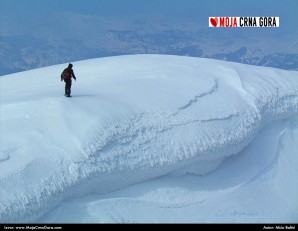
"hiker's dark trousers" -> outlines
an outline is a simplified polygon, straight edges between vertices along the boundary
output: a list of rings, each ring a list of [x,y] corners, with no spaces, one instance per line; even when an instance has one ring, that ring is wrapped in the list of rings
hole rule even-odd
[[[70,95],[71,93],[71,89],[72,81],[67,79],[66,81],[65,79],[65,94]]]

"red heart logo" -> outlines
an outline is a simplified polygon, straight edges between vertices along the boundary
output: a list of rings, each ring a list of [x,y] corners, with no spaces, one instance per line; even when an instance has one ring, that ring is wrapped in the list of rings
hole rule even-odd
[[[218,18],[216,17],[214,18],[210,18],[210,20],[211,24],[215,27],[217,27],[218,22]]]

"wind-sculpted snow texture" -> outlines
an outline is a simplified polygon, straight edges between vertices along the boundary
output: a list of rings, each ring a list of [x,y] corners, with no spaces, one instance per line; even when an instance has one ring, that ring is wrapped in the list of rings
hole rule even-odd
[[[59,85],[59,74],[65,65],[56,66],[5,76],[0,78],[1,96],[1,150],[0,157],[1,173],[0,222],[27,222],[34,221],[59,204],[64,200],[93,192],[104,193],[147,180],[170,174],[174,176],[188,174],[204,175],[213,171],[227,158],[241,151],[250,143],[263,127],[273,121],[298,116],[298,73],[270,68],[258,67],[205,59],[171,56],[147,55],[134,55],[88,60],[74,63],[74,69],[79,81],[73,84],[73,98],[63,98],[63,84]]]

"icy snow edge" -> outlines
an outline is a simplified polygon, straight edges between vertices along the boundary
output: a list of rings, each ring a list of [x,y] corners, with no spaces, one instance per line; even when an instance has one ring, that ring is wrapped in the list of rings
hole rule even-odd
[[[166,174],[205,174],[216,169],[224,159],[240,151],[249,144],[263,126],[273,121],[298,115],[298,83],[297,72],[293,72],[204,59],[169,56],[141,55],[139,56],[126,56],[92,60],[75,63],[75,66],[81,66],[81,77],[84,73],[83,70],[96,70],[91,75],[103,75],[103,65],[109,76],[108,80],[89,79],[89,84],[85,83],[88,90],[98,83],[107,87],[121,85],[122,81],[128,81],[122,87],[117,98],[121,98],[124,109],[120,114],[103,110],[102,106],[98,111],[94,109],[97,98],[89,105],[88,98],[78,101],[75,105],[53,98],[26,103],[31,107],[41,107],[41,104],[50,103],[61,110],[83,110],[89,110],[93,113],[82,114],[80,119],[84,121],[92,117],[90,126],[80,131],[78,137],[87,137],[78,141],[77,148],[70,150],[64,147],[53,147],[41,144],[40,151],[49,153],[26,163],[25,170],[17,170],[1,178],[0,222],[27,222],[34,221],[66,198],[92,192],[102,193]],[[19,107],[23,98],[20,94],[20,101],[10,102],[9,96],[3,94],[8,103],[2,103],[1,110],[4,115],[13,105]],[[13,166],[6,151],[1,149],[2,165]],[[8,78],[22,78],[22,73],[0,78],[4,92]],[[51,153],[61,150],[61,157],[51,161]],[[107,121],[100,116],[103,112],[114,118]],[[24,181],[22,187],[14,188],[15,182]],[[162,84],[166,89],[154,89]],[[120,79],[116,77],[122,72],[124,77]],[[69,158],[65,158],[65,154],[71,151]],[[25,152],[36,152],[30,148]],[[58,68],[50,67],[58,73]],[[153,98],[161,101],[149,101]],[[119,105],[112,101],[111,105]]]

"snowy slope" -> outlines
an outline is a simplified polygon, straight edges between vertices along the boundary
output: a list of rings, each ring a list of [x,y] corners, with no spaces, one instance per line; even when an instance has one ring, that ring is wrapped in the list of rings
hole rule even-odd
[[[0,163],[1,167],[0,184],[0,222],[25,222],[36,221],[49,211],[40,221],[63,222],[67,219],[71,222],[171,222],[175,221],[200,222],[235,222],[244,214],[241,221],[297,221],[298,196],[297,169],[298,160],[297,155],[298,75],[294,72],[205,59],[171,56],[147,55],[134,55],[88,60],[74,63],[74,69],[79,81],[73,83],[73,98],[63,97],[64,84],[59,82],[59,74],[66,65],[61,65],[0,77],[1,98]],[[274,193],[267,197],[261,196],[259,201],[250,201],[259,197],[253,196],[248,198],[249,207],[243,205],[243,195],[267,195],[268,191]],[[81,197],[93,193],[103,193],[94,202],[88,197]],[[73,210],[73,203],[81,208],[74,216],[64,215]],[[174,190],[183,184],[188,190],[182,193]],[[143,199],[139,196],[128,196],[132,192],[139,193],[145,190]],[[111,191],[120,189],[118,199],[108,199],[115,197]],[[144,216],[140,214],[142,208],[150,212],[151,216]],[[286,196],[283,200],[282,190],[275,190],[281,183]],[[148,183],[144,181],[168,175]],[[75,200],[71,205],[60,202]],[[227,182],[221,182],[220,171]],[[108,211],[114,210],[118,211],[110,216]],[[59,220],[55,214],[64,213]],[[128,214],[121,213],[132,207]],[[132,198],[122,200],[121,195]],[[286,183],[284,177],[293,181]],[[182,203],[182,198],[191,198]],[[52,209],[59,205],[58,212]],[[166,205],[156,205],[166,201]],[[213,215],[215,207],[217,216]],[[175,203],[179,204],[175,210]]]

